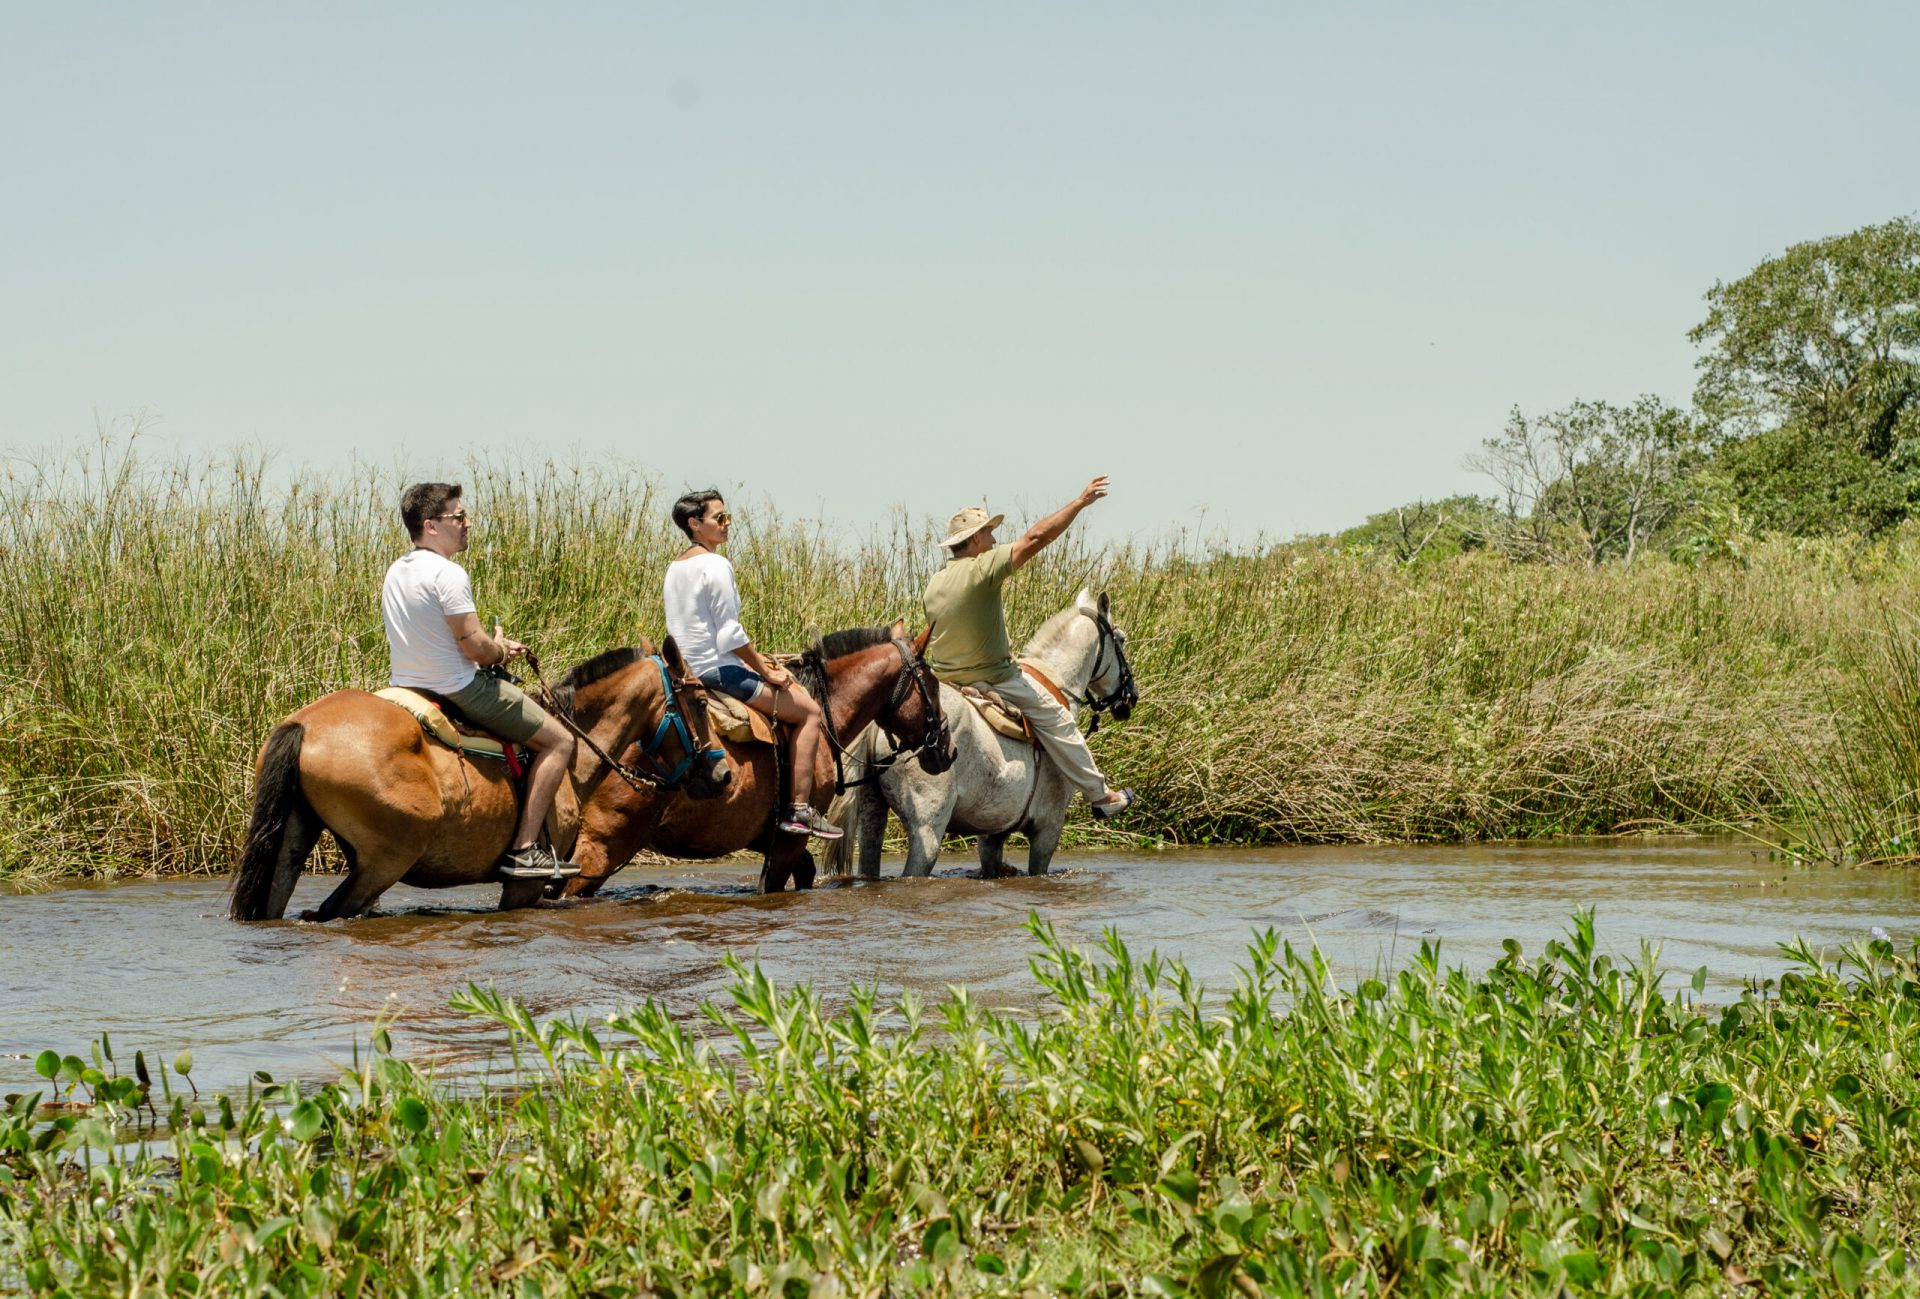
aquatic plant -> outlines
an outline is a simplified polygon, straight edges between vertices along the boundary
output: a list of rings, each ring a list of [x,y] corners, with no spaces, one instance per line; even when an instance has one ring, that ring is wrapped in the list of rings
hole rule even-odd
[[[0,1285],[51,1294],[1159,1294],[1711,1294],[1759,1284],[1772,1293],[1909,1294],[1920,1219],[1914,1116],[1920,1100],[1920,949],[1867,940],[1829,960],[1791,944],[1792,971],[1718,1007],[1697,1000],[1703,977],[1670,990],[1652,952],[1622,964],[1597,950],[1591,916],[1579,916],[1564,938],[1530,955],[1514,944],[1484,973],[1443,965],[1431,944],[1402,972],[1340,990],[1319,955],[1258,937],[1230,995],[1208,999],[1178,961],[1135,955],[1111,932],[1097,953],[1073,948],[1035,919],[1033,973],[1046,998],[1037,1016],[994,1010],[959,988],[934,1005],[855,988],[839,1008],[736,962],[730,997],[689,1026],[651,1002],[601,1022],[537,1021],[519,1004],[477,987],[460,1004],[501,1029],[518,1066],[509,1083],[484,1090],[454,1088],[396,1057],[383,1029],[345,1078],[319,1087],[264,1079],[244,1097],[168,1098],[169,1072],[115,1079],[111,1062],[52,1061],[49,1094],[10,1099],[0,1125]],[[46,1096],[76,1103],[48,1119]]]

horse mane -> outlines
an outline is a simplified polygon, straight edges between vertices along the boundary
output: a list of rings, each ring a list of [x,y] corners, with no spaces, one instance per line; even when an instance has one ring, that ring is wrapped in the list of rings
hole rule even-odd
[[[823,694],[827,662],[866,650],[878,645],[890,644],[893,638],[890,624],[868,627],[855,627],[828,633],[818,638],[812,646],[801,654],[792,666],[801,673],[802,684],[817,698]]]
[[[1044,656],[1064,640],[1068,629],[1076,618],[1083,616],[1076,603],[1051,616],[1033,635],[1022,652],[1022,657],[1035,657]]]
[[[553,689],[553,702],[563,712],[572,713],[575,693],[629,667],[652,652],[651,647],[644,645],[639,647],[621,647],[606,651],[573,666],[560,679]]]
[[[893,638],[890,624],[868,627],[856,627],[828,633],[817,640],[812,651],[822,661],[839,658],[877,645],[890,644]]]

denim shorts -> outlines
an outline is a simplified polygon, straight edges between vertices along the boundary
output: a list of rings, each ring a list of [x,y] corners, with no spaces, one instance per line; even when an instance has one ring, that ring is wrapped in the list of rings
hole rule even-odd
[[[748,668],[734,664],[723,664],[717,670],[700,675],[700,681],[702,685],[748,703],[757,698],[765,686],[763,678]]]

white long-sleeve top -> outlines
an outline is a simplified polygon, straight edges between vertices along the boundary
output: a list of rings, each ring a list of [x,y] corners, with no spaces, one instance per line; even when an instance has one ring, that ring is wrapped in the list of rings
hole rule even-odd
[[[664,584],[665,619],[669,634],[673,636],[690,670],[697,676],[716,671],[725,663],[746,667],[735,651],[752,642],[739,621],[740,605],[732,564],[723,556],[709,551],[668,564]]]

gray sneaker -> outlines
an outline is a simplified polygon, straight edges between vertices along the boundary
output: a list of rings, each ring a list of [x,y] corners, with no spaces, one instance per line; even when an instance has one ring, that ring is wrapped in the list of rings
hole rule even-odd
[[[580,874],[580,867],[570,862],[562,862],[543,846],[535,845],[525,848],[511,851],[503,855],[495,869],[502,878],[519,879],[564,880]]]
[[[778,829],[788,834],[805,835],[827,840],[838,840],[844,835],[841,828],[828,821],[810,805],[794,805],[776,821]]]

